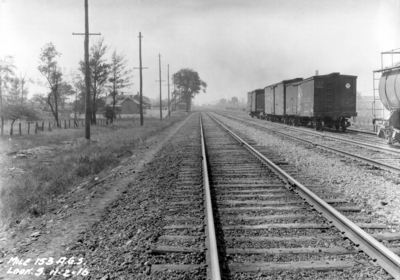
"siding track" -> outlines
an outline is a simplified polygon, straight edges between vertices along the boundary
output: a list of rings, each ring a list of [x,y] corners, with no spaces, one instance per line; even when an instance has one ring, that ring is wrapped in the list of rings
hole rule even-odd
[[[365,164],[372,166],[398,174],[400,174],[400,150],[397,149],[374,145],[370,143],[365,143],[335,136],[326,135],[326,134],[300,128],[295,128],[285,125],[267,122],[263,122],[245,119],[241,119],[236,116],[220,114],[226,117],[245,124],[250,125],[263,130],[310,145],[345,157],[350,159],[359,161]]]

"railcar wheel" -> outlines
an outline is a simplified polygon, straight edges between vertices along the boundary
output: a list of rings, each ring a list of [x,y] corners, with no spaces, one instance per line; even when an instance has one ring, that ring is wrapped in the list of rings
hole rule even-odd
[[[342,131],[345,132],[346,130],[346,119],[344,118],[342,118],[341,123],[340,123]]]
[[[385,139],[387,144],[393,144],[393,138],[391,137],[392,133],[392,130],[387,130],[385,129],[384,133]]]

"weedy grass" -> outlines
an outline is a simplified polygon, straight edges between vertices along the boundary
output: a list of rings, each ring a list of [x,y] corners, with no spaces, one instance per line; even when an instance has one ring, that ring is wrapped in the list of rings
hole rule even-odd
[[[115,167],[124,157],[132,155],[137,147],[147,139],[158,134],[187,117],[187,113],[177,113],[161,122],[156,119],[145,119],[145,123],[142,128],[139,121],[125,120],[118,120],[113,124],[106,126],[91,126],[91,141],[84,140],[84,128],[62,129],[50,132],[42,132],[36,135],[16,137],[9,141],[3,141],[0,146],[11,145],[12,151],[18,151],[26,149],[33,149],[41,146],[52,145],[65,145],[65,141],[71,141],[74,145],[67,149],[61,149],[51,155],[51,164],[41,162],[34,158],[19,160],[20,168],[25,171],[23,175],[2,182],[2,187],[0,191],[1,207],[1,220],[8,223],[17,222],[30,215],[37,216],[45,214],[49,209],[49,202],[61,195],[67,193],[70,189],[86,179],[108,168]]]

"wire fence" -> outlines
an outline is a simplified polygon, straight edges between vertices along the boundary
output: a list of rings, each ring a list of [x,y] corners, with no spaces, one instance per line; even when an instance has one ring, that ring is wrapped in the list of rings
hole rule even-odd
[[[38,132],[51,131],[64,128],[65,129],[72,128],[85,127],[85,119],[65,119],[63,120],[59,120],[58,127],[55,120],[42,121],[30,122],[16,122],[12,123],[11,121],[5,121],[3,128],[3,135],[7,135],[11,136],[16,135],[25,135],[38,134]],[[104,125],[109,124],[105,118],[96,118],[96,125]]]

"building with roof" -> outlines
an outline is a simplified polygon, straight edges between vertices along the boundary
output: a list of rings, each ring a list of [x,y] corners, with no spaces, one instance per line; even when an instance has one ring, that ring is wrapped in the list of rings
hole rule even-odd
[[[139,101],[132,97],[124,95],[118,95],[116,96],[115,107],[119,110],[118,115],[123,115],[140,114],[140,105]],[[113,106],[113,97],[111,96],[107,96],[105,100],[105,105],[108,106]],[[147,105],[143,104],[143,114],[146,114],[146,106]]]

